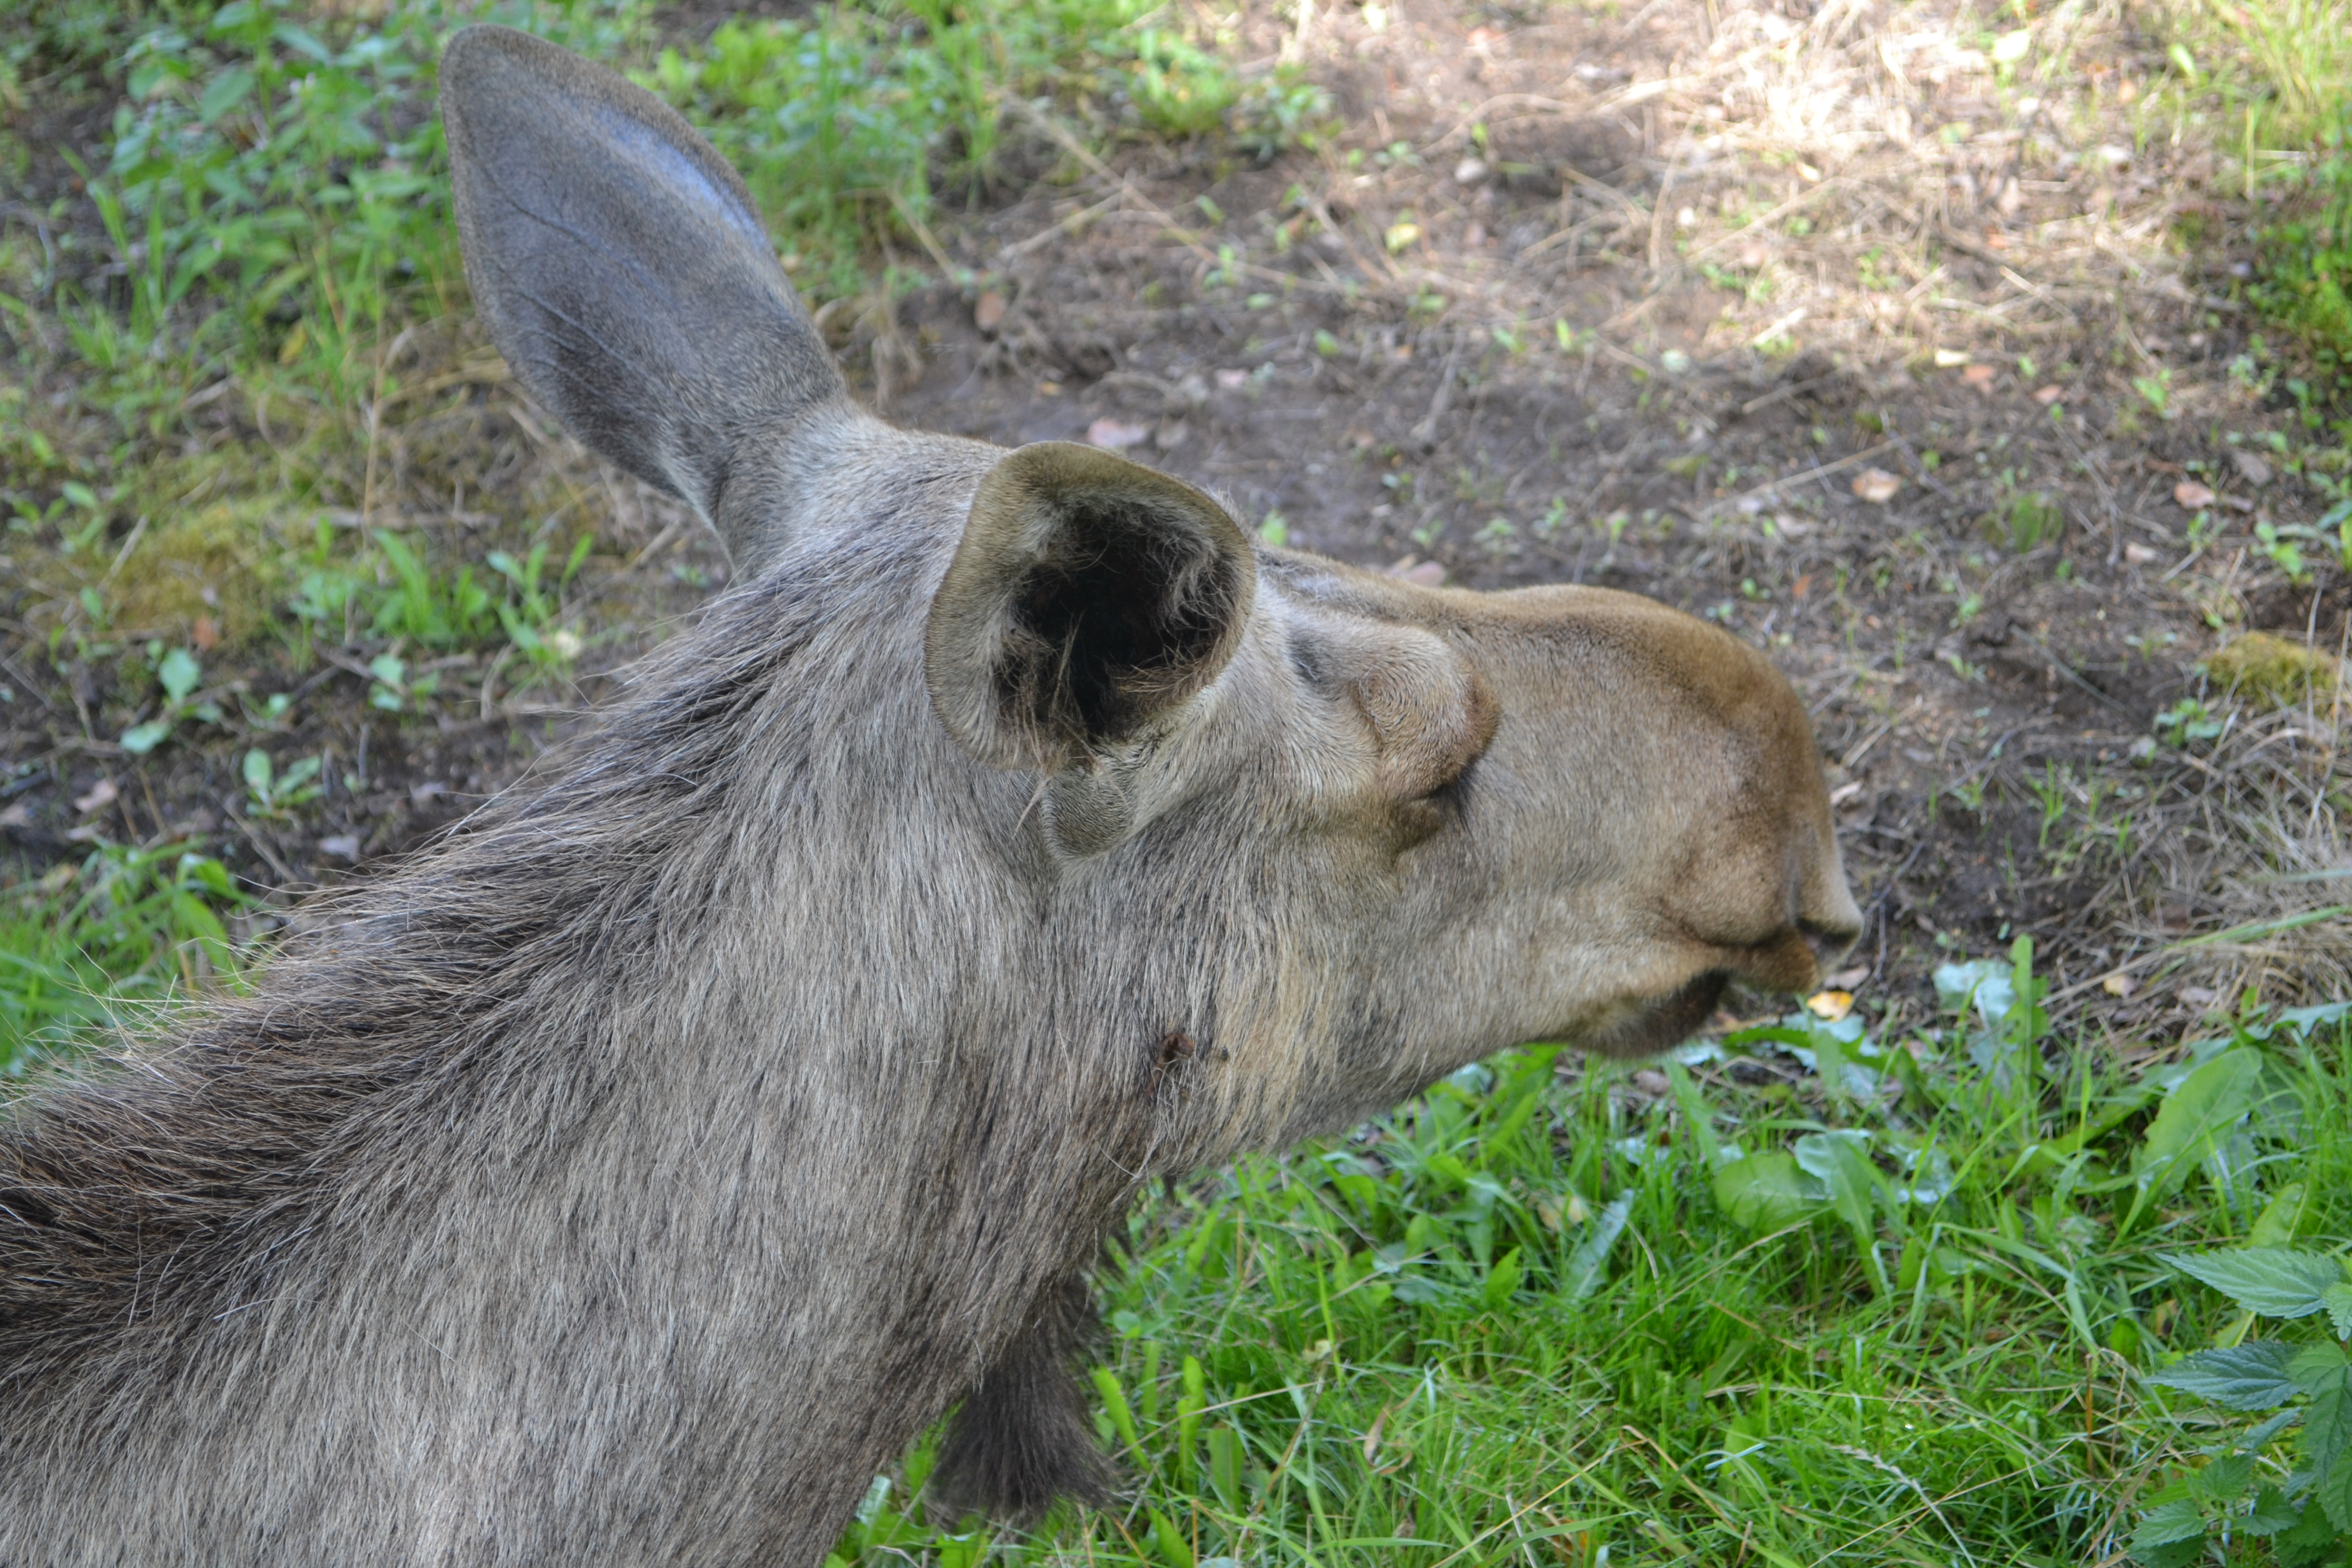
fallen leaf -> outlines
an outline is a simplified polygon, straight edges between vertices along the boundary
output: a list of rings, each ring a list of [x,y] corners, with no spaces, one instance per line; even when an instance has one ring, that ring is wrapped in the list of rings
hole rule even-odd
[[[2257,488],[2268,485],[2273,478],[2273,469],[2265,460],[2254,453],[2234,448],[2231,453],[2232,461],[2246,482]]]
[[[2106,976],[2101,983],[2102,989],[2108,994],[2120,998],[2127,998],[2138,988],[2137,980],[2126,974],[2117,973]]]
[[[1971,364],[1962,371],[1962,379],[1980,392],[1990,395],[1992,391],[1997,374],[1995,368],[1988,364]]]
[[[2123,554],[2127,562],[2134,564],[2147,564],[2159,559],[2159,552],[2153,548],[2136,542],[2130,542],[2124,546]]]
[[[1367,1463],[1371,1462],[1377,1454],[1389,1409],[1384,1406],[1376,1416],[1370,1429],[1366,1432],[1362,1443],[1362,1450]]]
[[[1096,420],[1088,426],[1086,438],[1090,445],[1112,450],[1123,450],[1140,445],[1150,437],[1151,432],[1148,426],[1126,424],[1107,416]]]
[[[2204,484],[2191,479],[2184,479],[2174,487],[2173,497],[2178,504],[2187,510],[2195,510],[2211,506],[2216,500],[2215,492]]]
[[[0,829],[28,827],[31,821],[29,805],[19,801],[0,811]]]
[[[111,778],[100,778],[86,795],[75,797],[73,804],[78,813],[88,816],[119,799],[119,790]]]
[[[1969,363],[1970,356],[1966,351],[1938,349],[1934,352],[1934,363],[1938,368],[1955,368]]]
[[[2033,400],[2039,404],[2047,405],[2056,402],[2063,396],[2063,389],[2055,384],[2049,384],[2040,388],[2032,394]]]
[[[982,332],[994,332],[1002,323],[1008,310],[1008,302],[1001,293],[992,290],[982,293],[974,306],[974,322]]]
[[[1825,990],[1805,999],[1805,1007],[1817,1016],[1826,1021],[1834,1023],[1843,1019],[1851,1012],[1855,1000],[1851,993],[1843,990]]]
[[[1842,970],[1828,977],[1828,984],[1834,988],[1849,990],[1865,981],[1872,972],[1870,965],[1863,964]]]
[[[1900,490],[1902,482],[1897,476],[1874,467],[1864,469],[1853,479],[1851,488],[1853,494],[1867,502],[1885,505]]]
[[[1801,600],[1808,596],[1811,584],[1811,574],[1801,574],[1790,584],[1790,596],[1794,599]]]
[[[197,616],[192,625],[192,640],[198,652],[209,652],[216,647],[221,639],[218,623],[209,616]]]

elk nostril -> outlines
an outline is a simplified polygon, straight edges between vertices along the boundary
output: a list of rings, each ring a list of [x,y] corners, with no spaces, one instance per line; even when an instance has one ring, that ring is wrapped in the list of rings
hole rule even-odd
[[[1806,920],[1798,921],[1798,931],[1824,971],[1851,950],[1860,939],[1861,931],[1858,926]]]

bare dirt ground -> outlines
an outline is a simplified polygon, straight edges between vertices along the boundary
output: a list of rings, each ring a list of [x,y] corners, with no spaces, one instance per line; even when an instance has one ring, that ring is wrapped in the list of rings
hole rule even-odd
[[[2277,564],[2276,532],[2326,510],[2284,342],[2258,354],[2231,272],[2256,209],[2188,114],[2147,116],[2165,49],[2117,4],[2058,6],[2016,59],[1993,58],[1999,28],[1949,5],[1652,0],[1635,9],[1404,3],[1240,12],[1248,69],[1296,66],[1331,94],[1334,134],[1260,164],[1233,147],[1140,142],[1089,153],[1044,109],[1021,110],[1014,166],[1032,170],[891,259],[934,279],[900,299],[842,301],[823,316],[864,393],[897,422],[1000,440],[1097,439],[1202,484],[1269,539],[1477,588],[1579,581],[1652,594],[1767,647],[1812,706],[1868,930],[1851,984],[1921,1016],[1933,965],[2033,935],[2063,1011],[2132,1042],[2170,1043],[2251,984],[2283,1004],[2352,989],[2352,927],[2334,907],[2347,883],[2334,695],[2277,706],[2229,695],[2199,664],[2250,629],[2338,654],[2352,630],[2352,589],[2329,552],[2306,543],[2300,583]],[[451,660],[433,722],[370,712],[364,666],[334,649],[306,672],[275,653],[251,655],[250,692],[305,689],[299,743],[356,780],[297,824],[261,824],[236,806],[236,745],[176,748],[138,763],[110,751],[121,701],[91,670],[53,672],[32,582],[10,590],[8,730],[10,840],[30,870],[78,852],[75,831],[144,839],[194,826],[260,885],[291,889],[411,846],[513,774],[601,689],[609,670],[725,577],[715,550],[672,505],[598,466],[515,396],[468,326],[409,346],[412,375],[454,389],[393,426],[377,502],[478,553],[556,513],[595,521],[599,639],[574,686],[528,689],[477,655]],[[220,442],[249,441],[270,413],[226,396],[209,415]]]

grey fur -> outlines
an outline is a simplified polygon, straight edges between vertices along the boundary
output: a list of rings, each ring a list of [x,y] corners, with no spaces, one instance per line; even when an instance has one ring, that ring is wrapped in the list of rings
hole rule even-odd
[[[853,408],[718,159],[670,112],[614,77],[520,34],[479,27],[452,41],[443,77],[467,260],[491,331],[527,384],[604,452],[700,504],[748,568],[690,634],[651,658],[569,758],[369,888],[239,997],[25,1097],[0,1121],[0,1564],[814,1564],[876,1472],[961,1397],[940,1494],[1013,1513],[1104,1484],[1069,1369],[1085,1329],[1084,1271],[1142,1182],[1349,1123],[1484,1053],[1529,1037],[1654,1050],[1704,1016],[1724,975],[1804,987],[1857,928],[1803,711],[1763,658],[1721,633],[1631,595],[1561,588],[1489,595],[1420,588],[1248,542],[1213,501],[1161,476],[1082,448],[1001,449],[890,429]]]

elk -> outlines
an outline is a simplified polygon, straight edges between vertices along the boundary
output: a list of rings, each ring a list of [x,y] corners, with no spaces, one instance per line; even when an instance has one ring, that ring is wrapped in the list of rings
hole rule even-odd
[[[1733,637],[1635,595],[1570,586],[1486,594],[1417,585],[1253,542],[1207,494],[1112,454],[1054,442],[1011,449],[894,429],[853,405],[735,173],[677,114],[614,75],[525,34],[481,26],[449,42],[442,87],[460,237],[478,310],[526,389],[595,450],[708,518],[739,568],[692,629],[647,658],[564,760],[358,892],[257,980],[18,1098],[0,1121],[0,1563],[165,1565],[815,1563],[876,1472],[952,1410],[935,1486],[950,1503],[1017,1515],[1106,1484],[1073,1372],[1088,1319],[1086,1270],[1142,1183],[1350,1124],[1493,1049],[1539,1037],[1624,1056],[1669,1047],[1707,1018],[1727,982],[1804,990],[1859,931],[1808,719],[1783,677]]]

